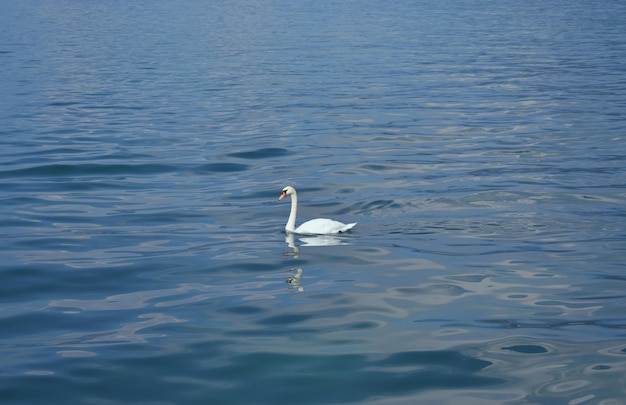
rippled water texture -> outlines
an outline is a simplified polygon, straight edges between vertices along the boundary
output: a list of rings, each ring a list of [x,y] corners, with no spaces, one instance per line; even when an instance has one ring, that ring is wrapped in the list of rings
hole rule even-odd
[[[0,3],[0,199],[0,359],[0,402],[10,404],[479,404],[626,404],[626,369],[626,55],[626,3],[586,1],[522,2],[436,1],[195,2],[33,1]],[[284,185],[295,185],[299,194],[299,223],[319,216],[358,224],[352,233],[336,236],[284,235],[290,202],[277,199]]]

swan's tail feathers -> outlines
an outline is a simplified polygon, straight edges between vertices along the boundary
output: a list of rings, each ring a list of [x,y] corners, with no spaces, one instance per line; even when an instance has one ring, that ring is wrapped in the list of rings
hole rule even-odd
[[[345,232],[346,232],[350,230],[355,226],[357,225],[357,222],[354,223],[346,224],[338,231],[342,233]]]

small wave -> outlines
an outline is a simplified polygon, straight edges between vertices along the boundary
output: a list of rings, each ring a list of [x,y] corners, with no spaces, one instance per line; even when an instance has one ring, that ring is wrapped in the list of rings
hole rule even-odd
[[[194,171],[199,174],[211,173],[230,172],[238,172],[247,170],[249,166],[247,165],[235,163],[209,163],[211,164],[206,164],[199,167]]]
[[[284,156],[290,154],[289,150],[282,148],[262,148],[256,150],[244,152],[238,152],[229,154],[228,156],[233,157],[245,159],[261,159],[275,157]]]

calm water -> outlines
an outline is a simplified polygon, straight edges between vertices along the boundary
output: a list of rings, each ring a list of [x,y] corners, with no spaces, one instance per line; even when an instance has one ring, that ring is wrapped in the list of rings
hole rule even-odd
[[[626,95],[626,2],[589,1],[314,1],[146,2],[30,1],[0,2],[0,199],[0,402],[8,404],[460,404],[626,404]],[[300,191],[299,221],[321,216],[359,224],[352,233],[339,237],[285,237],[289,203],[277,200],[281,189],[290,183]]]

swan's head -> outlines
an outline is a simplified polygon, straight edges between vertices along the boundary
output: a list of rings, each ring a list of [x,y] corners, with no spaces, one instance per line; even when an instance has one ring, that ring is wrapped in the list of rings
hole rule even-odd
[[[282,200],[285,196],[289,195],[290,196],[296,193],[295,189],[291,186],[287,186],[285,187],[284,187],[279,197],[279,200]]]

